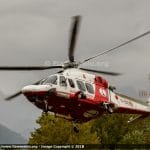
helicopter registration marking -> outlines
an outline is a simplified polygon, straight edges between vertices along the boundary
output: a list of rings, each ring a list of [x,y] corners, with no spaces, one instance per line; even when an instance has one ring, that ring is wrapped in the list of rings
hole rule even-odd
[[[125,99],[120,98],[120,101],[125,104],[132,107],[133,105],[134,104],[130,101]]]

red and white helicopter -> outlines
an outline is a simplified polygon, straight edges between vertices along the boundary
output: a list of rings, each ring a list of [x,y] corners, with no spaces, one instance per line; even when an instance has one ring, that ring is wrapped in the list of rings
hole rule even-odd
[[[22,90],[5,99],[10,100],[23,93],[27,98],[28,100],[39,108],[47,112],[49,111],[64,117],[64,118],[74,122],[83,123],[107,113],[118,113],[139,114],[138,118],[144,118],[150,115],[150,100],[147,104],[143,104],[138,101],[134,99],[114,92],[115,88],[109,85],[108,81],[101,76],[94,75],[88,72],[93,72],[103,74],[116,76],[121,74],[113,72],[100,71],[78,67],[82,64],[104,54],[108,53],[147,35],[150,34],[150,31],[149,31],[113,48],[107,50],[94,56],[87,59],[81,62],[76,62],[74,59],[74,52],[76,41],[76,39],[79,27],[80,20],[80,16],[74,16],[73,19],[71,34],[70,39],[69,51],[68,53],[69,61],[64,63],[63,66],[17,66],[1,66],[0,70],[18,70],[16,71],[39,70],[61,68],[61,70],[55,74],[51,75],[46,78],[39,81],[32,85],[25,86]]]

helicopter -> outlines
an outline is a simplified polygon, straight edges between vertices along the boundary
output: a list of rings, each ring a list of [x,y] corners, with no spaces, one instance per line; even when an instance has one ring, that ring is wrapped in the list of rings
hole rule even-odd
[[[99,70],[89,69],[80,67],[80,65],[93,59],[99,56],[109,53],[122,47],[149,34],[150,34],[150,31],[144,33],[132,39],[117,46],[99,53],[82,61],[75,61],[74,56],[76,42],[80,24],[81,20],[81,16],[72,16],[72,22],[70,36],[68,55],[69,60],[62,65],[50,66],[0,66],[0,70],[11,71],[18,71],[39,70],[60,69],[60,71],[36,82],[36,83],[24,87],[18,92],[6,98],[6,100],[10,100],[22,94],[33,104],[40,109],[47,113],[52,112],[56,115],[75,123],[81,123],[89,121],[93,119],[101,116],[104,114],[120,113],[131,114],[139,114],[139,116],[128,121],[131,122],[138,119],[142,119],[150,115],[150,101],[147,102],[147,104],[144,104],[135,99],[119,93],[115,92],[115,87],[111,86],[107,80],[103,77],[95,74],[96,73],[107,75],[116,76],[122,75],[121,73],[111,72]],[[76,127],[74,131],[77,131]]]

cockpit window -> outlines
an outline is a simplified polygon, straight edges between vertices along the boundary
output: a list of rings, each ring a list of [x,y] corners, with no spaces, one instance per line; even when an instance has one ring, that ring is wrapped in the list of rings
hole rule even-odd
[[[68,78],[68,80],[70,87],[75,88],[75,85],[72,79]]]
[[[77,80],[77,84],[79,89],[82,91],[86,91],[86,89],[84,83],[81,81]]]
[[[57,85],[57,76],[55,75],[53,76],[51,76],[44,81],[44,83],[47,83],[45,84],[49,83]]]
[[[41,86],[43,83],[44,85],[45,80],[47,80],[47,78],[43,79],[40,81]]]
[[[64,76],[60,76],[60,86],[65,86],[66,88],[67,84],[66,79]]]
[[[93,85],[89,83],[85,83],[86,88],[89,93],[94,94],[94,90]]]

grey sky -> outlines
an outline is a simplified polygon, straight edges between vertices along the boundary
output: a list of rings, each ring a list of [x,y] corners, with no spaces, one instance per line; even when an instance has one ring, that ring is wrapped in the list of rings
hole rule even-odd
[[[75,58],[81,60],[109,48],[113,47],[142,33],[150,29],[150,1],[146,0],[75,0],[12,0],[0,0],[0,65],[43,65],[50,61],[63,61],[67,60],[68,40],[71,20],[71,16],[81,14],[82,18],[81,26],[77,43]],[[106,77],[112,84],[117,86],[118,90],[124,92],[132,96],[138,97],[138,90],[149,90],[148,75],[150,73],[149,60],[150,52],[150,35],[139,40],[109,54],[94,60],[95,62],[100,61],[108,63],[110,66],[101,65],[101,67],[94,66],[95,69],[99,69],[124,73],[124,75],[119,77]],[[22,96],[11,102],[0,101],[0,123],[6,125],[10,128],[21,133],[23,136],[27,136],[31,130],[36,126],[34,122],[41,112],[33,106]],[[4,95],[8,95],[20,89],[24,86],[33,82],[52,73],[52,71],[45,71],[41,72],[37,71],[25,72],[8,72],[0,71],[0,89]]]

